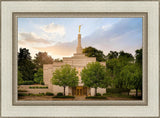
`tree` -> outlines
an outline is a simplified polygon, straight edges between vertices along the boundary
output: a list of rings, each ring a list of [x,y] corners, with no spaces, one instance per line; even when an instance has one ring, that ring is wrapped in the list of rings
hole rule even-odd
[[[141,67],[142,65],[142,48],[140,49],[138,49],[134,52],[136,52],[135,58],[136,56],[136,63],[140,65]]]
[[[34,81],[39,84],[42,84],[43,82],[43,69],[41,68],[39,68],[37,72],[37,73],[34,74]]]
[[[65,90],[66,86],[72,87],[76,87],[78,84],[78,80],[79,82],[78,78],[77,73],[78,75],[78,71],[76,71],[76,69],[71,67],[71,66],[67,64],[62,66],[61,67],[61,68],[55,70],[55,72],[53,72],[53,76],[51,80],[52,82],[52,84],[59,85],[59,86],[63,86],[64,88],[64,97],[65,95]]]
[[[99,50],[95,49],[97,48],[90,47],[86,47],[88,48],[84,48],[83,51],[84,54],[89,57],[96,57],[96,60],[100,62],[103,61],[107,60],[106,59],[105,54],[104,56],[103,51]]]
[[[35,66],[31,59],[31,57],[28,49],[24,48],[20,48],[20,52],[18,54],[18,69],[21,73],[23,75],[22,78],[24,81],[29,81],[29,80],[33,81],[34,77],[35,70]]]
[[[34,62],[36,66],[37,70],[39,69],[37,68],[43,68],[43,64],[52,64],[53,62],[53,61],[52,57],[47,54],[47,52],[38,52],[35,56]]]
[[[135,58],[136,56],[136,62],[134,63],[138,64],[136,65],[140,67],[138,67],[139,69],[140,74],[139,72],[140,75],[139,75],[141,79],[141,80],[139,80],[140,85],[137,86],[140,86],[141,91],[141,95],[142,95],[142,72],[143,74],[142,69],[142,63],[143,59],[142,61],[143,57],[143,53],[142,50],[143,52],[142,48],[140,49],[138,49],[134,52],[136,52]]]
[[[118,54],[118,58],[117,56],[110,56],[113,57],[115,58],[108,58],[108,60],[106,62],[106,69],[109,70],[110,70],[112,79],[112,87],[118,88],[122,88],[123,84],[123,80],[120,75],[120,73],[124,66],[128,65],[126,64],[134,63],[134,56],[133,58],[132,54],[124,52],[125,51],[120,51]],[[117,55],[117,52],[109,51],[111,52],[107,55],[108,57],[111,55]]]
[[[110,51],[110,53],[108,53],[107,58],[108,59],[118,58],[118,52],[116,51]]]
[[[123,88],[132,89],[136,89],[136,96],[138,96],[138,89],[141,89],[142,87],[142,72],[139,66],[136,65],[138,64],[129,64],[125,66],[122,70],[120,74],[123,81]]]
[[[63,62],[63,60],[58,58],[53,60],[55,61],[53,62]]]
[[[124,52],[125,51],[120,51],[119,53],[119,57],[118,57],[120,61],[127,62],[125,64],[129,62],[135,61],[134,60],[134,58],[132,54]]]
[[[102,65],[98,62],[91,62],[93,63],[88,63],[86,67],[85,66],[81,73],[81,79],[84,84],[84,86],[91,87],[95,88],[95,96],[97,93],[97,88],[99,87],[106,88],[109,84],[109,78],[107,76],[106,70],[105,66]]]
[[[30,57],[29,49],[24,48],[20,48],[19,52],[20,51],[18,54],[18,61],[23,60],[31,60],[31,55]]]
[[[22,76],[23,77],[22,73],[18,70],[18,85],[21,85],[23,82]]]

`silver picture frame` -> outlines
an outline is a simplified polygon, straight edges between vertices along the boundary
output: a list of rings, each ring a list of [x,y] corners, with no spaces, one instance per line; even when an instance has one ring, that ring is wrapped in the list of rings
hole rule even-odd
[[[144,117],[159,118],[159,103],[158,105],[159,99],[159,31],[159,1],[76,1],[35,1],[37,0],[31,1],[2,1],[1,2],[1,116],[4,117],[70,117],[106,117],[110,118],[118,117],[122,118],[123,117]],[[143,92],[143,96],[142,100],[136,101],[17,101],[17,56],[18,40],[17,19],[21,17],[86,17],[139,17],[143,18]],[[148,110],[154,110],[151,112],[145,112]],[[151,99],[154,99],[153,104],[151,103]],[[115,7],[119,5],[119,8]],[[152,77],[153,81],[150,81]],[[51,109],[55,111],[51,112]],[[134,109],[137,112],[133,112]]]

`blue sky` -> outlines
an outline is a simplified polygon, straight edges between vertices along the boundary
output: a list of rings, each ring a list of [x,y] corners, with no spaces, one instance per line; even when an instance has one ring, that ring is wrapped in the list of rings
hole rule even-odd
[[[142,18],[18,18],[18,47],[21,48],[28,48],[31,53],[32,58],[35,54],[40,51],[44,52],[45,51],[54,58],[60,58],[64,57],[71,56],[76,52],[77,40],[78,29],[79,25],[82,25],[81,31],[82,39],[82,47],[84,48],[90,46],[91,46],[103,51],[106,55],[111,51],[119,51],[123,50],[126,52],[133,53],[131,54],[135,55],[135,51],[136,49],[140,49],[142,46]]]

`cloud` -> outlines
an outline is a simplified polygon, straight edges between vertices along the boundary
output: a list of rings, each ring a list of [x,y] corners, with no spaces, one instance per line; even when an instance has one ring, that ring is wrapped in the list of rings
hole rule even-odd
[[[115,23],[110,25],[105,25],[96,30],[91,34],[87,36],[83,37],[83,33],[82,36],[82,47],[84,48],[90,46],[91,46],[103,51],[106,56],[111,50],[114,51],[119,51],[123,50],[126,52],[132,53],[134,55],[135,50],[141,48],[142,46],[142,20],[135,20],[130,18],[123,20],[123,17],[122,19]],[[32,48],[37,51],[45,51],[49,53],[53,57],[60,58],[68,56],[72,56],[76,51],[77,43],[77,39],[71,42],[60,42],[60,40],[56,41],[56,44],[55,41],[53,45],[49,40],[45,40],[49,35],[50,34],[55,33],[61,36],[65,34],[65,31],[63,26],[57,25],[53,23],[49,24],[42,27],[41,28],[43,29],[44,33],[42,37],[46,37],[45,38],[41,40],[41,38],[33,33],[28,34],[26,33],[22,34],[24,33],[18,34],[22,37],[22,41],[20,40],[19,40],[22,44],[23,40],[31,44],[32,43],[37,42],[37,44],[40,43],[47,44],[49,45],[42,46],[36,45],[32,45]],[[56,35],[57,36],[52,38],[54,39],[60,39],[56,37],[61,37]]]
[[[119,51],[123,50],[127,52],[131,53],[134,55],[135,50],[142,47],[142,28],[141,24],[137,23],[133,23],[133,21],[129,19],[125,21],[121,20],[118,22],[114,24],[108,26],[100,28],[96,30],[91,34],[87,36],[82,38],[82,47],[84,48],[90,46],[94,47],[100,50],[104,50],[102,51],[107,55],[108,52],[112,50]],[[76,52],[77,40],[75,40],[71,42],[57,43],[54,45],[46,47],[40,48],[34,47],[35,49],[48,52],[54,56],[62,57],[65,56],[70,56],[74,53]],[[107,31],[106,29],[108,27]],[[83,37],[83,34],[82,35]]]
[[[42,44],[51,44],[51,42],[47,40],[36,35],[35,33],[31,32],[22,32],[24,33],[19,33],[18,36],[18,43],[21,45],[29,45],[34,44],[32,45],[37,44],[35,45]]]
[[[77,40],[73,40],[75,41],[62,43],[60,42],[54,45],[46,47],[34,47],[34,49],[41,51],[45,51],[49,53],[54,57],[59,58],[68,56],[72,56],[76,51],[77,44]]]
[[[42,30],[47,33],[53,33],[58,35],[63,36],[66,34],[64,26],[52,23],[51,24],[45,25],[41,27]]]
[[[124,51],[132,53],[134,55],[135,50],[142,47],[142,24],[141,20],[134,21],[133,19],[127,19],[123,20],[123,19],[111,25],[107,26],[105,28],[105,26],[96,30],[91,34],[87,36],[82,39],[82,44],[84,47],[91,46],[96,47],[97,49],[104,50],[102,51],[106,54],[111,50],[115,50],[117,51],[124,50]],[[108,27],[107,31],[106,29]]]

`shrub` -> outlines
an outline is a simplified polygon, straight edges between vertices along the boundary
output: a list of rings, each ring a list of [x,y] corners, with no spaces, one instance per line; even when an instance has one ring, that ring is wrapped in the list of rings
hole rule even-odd
[[[25,93],[18,93],[18,96],[27,96],[27,94]]]
[[[105,96],[109,94],[105,93],[102,95]]]
[[[52,98],[76,98],[73,96],[55,96]]]
[[[27,92],[27,90],[18,90],[18,92]]]
[[[42,93],[40,93],[36,95],[40,96],[44,96],[46,94]]]
[[[117,93],[121,94],[123,92],[129,92],[131,90],[127,89],[117,88],[108,88],[106,89],[107,93]]]
[[[97,93],[96,96],[101,96],[101,94],[99,93]]]
[[[47,86],[43,87],[35,86],[31,87],[28,88],[32,89],[44,89],[49,88]]]
[[[57,92],[57,96],[63,96],[63,93],[59,92],[58,94]]]
[[[41,85],[45,85],[44,82],[41,82]]]
[[[50,92],[46,92],[46,95],[49,96],[53,96],[54,94]]]
[[[19,84],[21,85],[33,85],[34,83],[34,81],[24,81]]]

